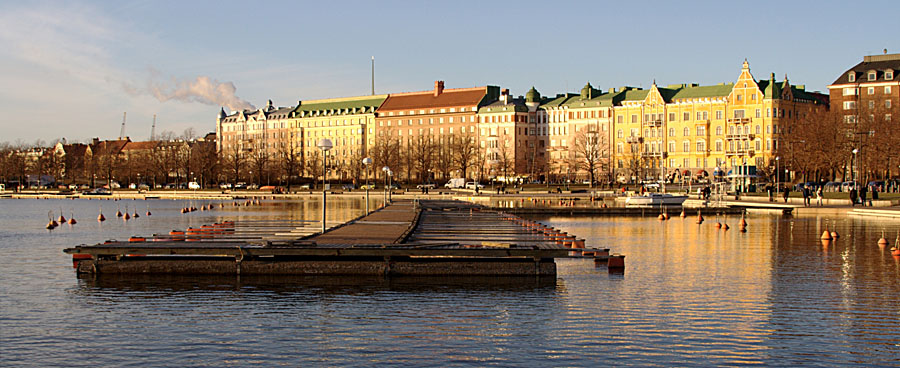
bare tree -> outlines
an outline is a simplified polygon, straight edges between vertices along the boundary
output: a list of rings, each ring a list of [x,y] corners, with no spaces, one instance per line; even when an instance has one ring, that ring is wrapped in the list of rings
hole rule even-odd
[[[282,139],[278,147],[277,155],[278,163],[280,170],[281,176],[285,179],[288,192],[291,192],[291,184],[294,177],[299,175],[302,170],[303,166],[302,156],[300,148],[294,138],[294,134],[292,131],[289,136]]]
[[[412,164],[411,168],[415,170],[419,179],[422,184],[431,179],[427,176],[432,170],[435,158],[436,144],[434,141],[434,136],[430,134],[428,135],[419,136],[415,138],[413,147],[411,149],[411,157],[410,157]]]
[[[467,179],[469,170],[478,163],[478,156],[480,152],[480,147],[473,132],[462,129],[455,136],[453,140],[452,150],[454,162],[462,177]]]
[[[583,169],[588,172],[590,181],[591,188],[597,180],[598,172],[604,168],[604,164],[608,156],[607,152],[608,144],[606,136],[595,130],[591,130],[586,127],[576,132],[573,151],[576,162],[576,168]]]

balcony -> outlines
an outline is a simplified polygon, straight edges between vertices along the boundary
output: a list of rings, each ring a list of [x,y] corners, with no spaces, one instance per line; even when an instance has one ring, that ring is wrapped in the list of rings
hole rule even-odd
[[[726,134],[726,140],[754,140],[755,138],[755,134],[747,133],[742,133],[740,134]]]
[[[747,156],[751,157],[755,156],[755,150],[753,149],[739,148],[741,149],[727,149],[725,153],[727,157],[728,156]]]
[[[653,158],[660,158],[666,156],[663,152],[650,152],[644,151],[640,153],[642,157]]]
[[[633,144],[638,144],[643,143],[644,140],[643,137],[630,136],[626,138],[626,143]]]
[[[664,122],[660,119],[656,119],[658,120],[651,120],[647,121],[644,123],[646,126],[653,127],[662,127]]]
[[[731,118],[727,119],[728,124],[729,123],[738,124],[748,124],[752,121],[750,120],[752,119],[744,117],[746,118]]]

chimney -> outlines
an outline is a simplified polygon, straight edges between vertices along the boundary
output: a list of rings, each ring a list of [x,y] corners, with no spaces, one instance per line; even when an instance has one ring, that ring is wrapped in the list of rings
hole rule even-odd
[[[501,95],[500,99],[504,104],[508,104],[509,98],[509,89],[502,89],[501,91]]]
[[[435,81],[435,83],[434,96],[437,97],[441,94],[442,94],[444,87],[444,81]]]
[[[94,137],[93,139],[92,137],[92,145],[95,145],[99,144],[100,141],[98,137]]]

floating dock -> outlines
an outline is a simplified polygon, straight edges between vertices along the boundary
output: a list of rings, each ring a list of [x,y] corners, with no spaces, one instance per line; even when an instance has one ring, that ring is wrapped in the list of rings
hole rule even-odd
[[[557,274],[554,258],[591,255],[604,260],[609,258],[608,249],[584,249],[584,240],[535,222],[466,202],[443,200],[401,200],[356,219],[333,227],[324,232],[312,232],[321,222],[298,221],[274,224],[270,222],[224,222],[152,237],[133,237],[127,241],[113,241],[90,246],[83,245],[63,250],[72,255],[76,272],[84,274],[257,275],[458,276],[549,276]]]

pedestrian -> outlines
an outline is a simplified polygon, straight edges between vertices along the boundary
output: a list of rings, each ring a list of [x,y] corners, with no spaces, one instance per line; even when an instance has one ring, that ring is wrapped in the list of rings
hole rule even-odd
[[[803,186],[801,191],[802,191],[803,200],[804,206],[808,206],[809,204],[809,199],[810,195],[809,190],[806,186]]]
[[[787,204],[790,193],[790,189],[786,187],[785,186],[783,193],[783,197],[785,204],[786,202]]]
[[[872,193],[871,198],[874,202],[874,200],[879,200],[878,192],[878,188],[877,187],[873,187],[872,189]]]
[[[859,194],[860,200],[863,207],[866,207],[867,188],[866,186],[862,186],[860,189]]]
[[[768,194],[769,203],[770,202],[774,202],[774,197],[773,186],[770,184],[766,186],[766,190]]]
[[[855,188],[851,188],[849,191],[849,195],[852,207],[853,205],[854,207],[857,202],[857,191]]]
[[[822,206],[822,202],[823,196],[822,198],[823,193],[822,191],[822,187],[818,187],[816,191],[816,193],[817,205],[821,207]]]

